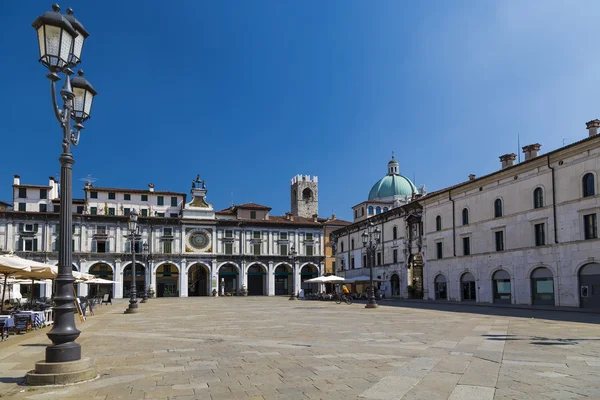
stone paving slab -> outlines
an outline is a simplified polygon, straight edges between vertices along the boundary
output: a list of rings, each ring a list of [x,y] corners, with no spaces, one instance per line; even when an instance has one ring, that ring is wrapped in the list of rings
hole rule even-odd
[[[395,399],[454,400],[555,399],[600,398],[600,315],[580,314],[570,323],[569,313],[540,311],[533,320],[530,311],[486,308],[442,306],[436,311],[435,305],[383,305],[376,309],[365,309],[362,304],[344,305],[315,301],[291,301],[278,297],[186,298],[153,299],[140,306],[141,314],[125,315],[126,301],[117,301],[111,306],[103,306],[84,323],[77,322],[84,356],[94,358],[100,379],[66,387],[29,387],[21,385],[24,375],[44,354],[47,328],[11,338],[0,344],[0,397],[20,399],[298,399]]]

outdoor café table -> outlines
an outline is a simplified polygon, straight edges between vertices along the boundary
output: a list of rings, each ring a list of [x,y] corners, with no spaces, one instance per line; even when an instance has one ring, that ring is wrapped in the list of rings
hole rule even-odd
[[[14,314],[13,313],[13,318],[15,318],[21,316],[26,316],[30,318],[32,323],[32,326],[37,329],[38,328],[45,326],[45,324],[46,320],[44,311],[20,311]]]
[[[8,340],[9,333],[9,329],[14,327],[15,326],[13,318],[7,315],[0,315],[0,320],[5,323],[4,324],[4,328],[6,340]],[[1,336],[4,337],[4,335]]]

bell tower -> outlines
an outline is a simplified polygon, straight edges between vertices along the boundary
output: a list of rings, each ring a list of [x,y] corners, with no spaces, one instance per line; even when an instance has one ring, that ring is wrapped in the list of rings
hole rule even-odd
[[[318,215],[318,177],[316,176],[311,177],[310,175],[296,175],[291,180],[291,213],[294,215],[306,218],[311,218],[315,215]]]

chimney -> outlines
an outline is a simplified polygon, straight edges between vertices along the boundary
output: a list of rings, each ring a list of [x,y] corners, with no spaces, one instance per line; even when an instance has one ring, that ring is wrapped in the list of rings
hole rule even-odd
[[[318,222],[318,214],[313,214],[313,222],[316,222],[314,223]]]
[[[512,153],[508,154],[506,154],[499,157],[502,164],[502,169],[509,167],[514,165],[514,161],[516,158],[516,154]]]
[[[293,221],[293,214],[289,212],[287,212],[286,215],[286,219],[290,221]]]
[[[475,179],[476,175],[474,174],[469,174],[468,179],[469,177],[469,181],[473,181]]]
[[[538,152],[542,146],[538,143],[534,144],[533,144],[522,147],[523,152],[525,156],[525,161],[529,160],[538,156]]]
[[[154,184],[150,183],[149,185],[148,183],[149,190],[150,192],[154,192]]]
[[[336,220],[337,218],[336,219],[336,214],[332,214],[331,220]]]
[[[598,134],[598,129],[600,126],[600,120],[596,119],[594,120],[592,120],[586,123],[586,128],[588,129],[589,133],[589,138]]]
[[[14,176],[14,180],[13,184],[16,185],[20,185],[20,176],[15,174]]]

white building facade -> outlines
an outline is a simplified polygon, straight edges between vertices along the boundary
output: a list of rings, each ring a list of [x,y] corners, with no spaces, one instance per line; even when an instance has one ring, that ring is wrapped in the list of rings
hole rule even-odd
[[[239,294],[245,292],[251,295],[288,295],[301,291],[318,291],[319,286],[302,282],[324,273],[324,223],[330,220],[315,216],[308,218],[289,213],[284,216],[271,216],[269,207],[251,203],[234,206],[216,212],[207,200],[205,183],[198,177],[192,185],[190,202],[185,193],[157,191],[151,183],[148,190],[101,188],[87,183],[84,188],[85,199],[73,200],[73,269],[115,281],[114,285],[90,286],[79,284],[79,296],[110,292],[115,298],[128,297],[132,284],[131,238],[127,230],[128,215],[134,208],[139,214],[139,230],[134,242],[136,257],[136,286],[139,295],[147,286],[159,297],[180,297],[213,295],[213,291]],[[58,184],[51,179],[49,186],[22,185],[16,175],[13,187],[13,210],[0,209],[0,250],[13,252],[27,258],[56,264],[58,257]],[[299,175],[292,180],[292,186],[304,179],[316,187],[317,178]],[[41,285],[39,296],[51,296],[51,285]],[[296,257],[289,257],[293,246]],[[48,204],[43,212],[39,204]]]
[[[416,198],[410,203],[368,219],[335,232],[338,243],[344,243],[345,252],[338,245],[338,258],[358,257],[347,250],[347,241],[356,240],[370,219],[377,223],[384,234],[380,247],[385,261],[376,267],[378,277],[383,277],[391,287],[390,275],[397,274],[402,286],[410,286],[411,296],[438,300],[596,308],[600,308],[600,241],[598,237],[598,220],[600,216],[599,178],[600,172],[600,120],[587,122],[589,133],[587,138],[546,154],[538,155],[541,145],[535,144],[523,147],[525,158],[523,162],[514,165],[515,153],[500,156],[501,170],[479,178],[472,175],[463,183]],[[394,263],[388,264],[386,234],[393,225],[401,225],[404,224],[400,246],[405,257],[405,269]],[[387,294],[410,295],[402,289],[394,293],[387,288]]]

